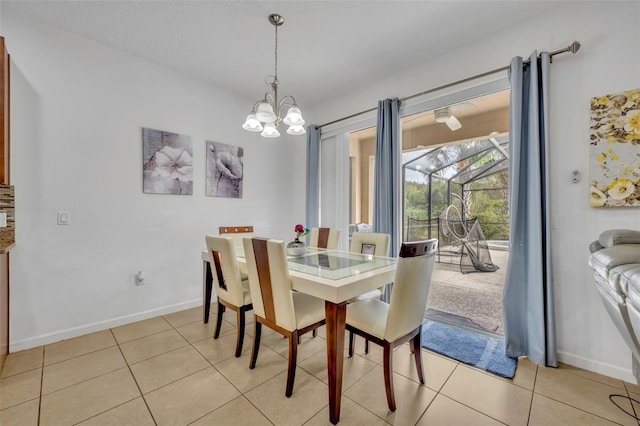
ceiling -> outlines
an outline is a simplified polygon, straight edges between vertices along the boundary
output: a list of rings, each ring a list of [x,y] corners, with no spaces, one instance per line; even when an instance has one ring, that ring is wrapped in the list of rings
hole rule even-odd
[[[274,28],[268,21],[268,14],[278,13],[284,16],[285,24],[279,28],[278,69],[281,93],[294,95],[300,106],[321,104],[330,99],[372,84],[392,74],[400,67],[411,67],[501,29],[557,7],[562,2],[517,0],[513,1],[351,1],[345,0],[323,1],[113,1],[94,0],[76,1],[4,1],[1,10],[19,11],[69,31],[209,82],[233,93],[257,101],[269,89],[263,80],[274,73]]]

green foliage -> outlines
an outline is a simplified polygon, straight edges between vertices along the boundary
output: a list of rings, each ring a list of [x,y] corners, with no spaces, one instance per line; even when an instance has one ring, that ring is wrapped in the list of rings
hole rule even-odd
[[[504,213],[504,200],[492,198],[489,194],[493,192],[499,192],[496,190],[492,191],[488,190],[486,191],[478,191],[474,193],[475,197],[473,204],[475,208],[472,212],[474,217],[477,217],[487,240],[509,240],[508,212]]]
[[[485,236],[489,240],[509,240],[508,224],[509,220],[508,183],[508,174],[506,170],[476,181],[469,184],[467,190],[476,189],[468,192],[471,196],[466,198],[468,204],[466,210],[469,214],[468,218],[478,218]],[[429,185],[425,183],[405,182],[405,229],[409,230],[407,237],[412,240],[428,238],[429,196]],[[436,219],[440,214],[450,203],[447,199],[447,182],[442,179],[432,179],[432,221],[433,225],[432,236],[437,236],[437,231],[435,227]],[[452,193],[460,195],[462,191],[460,185],[452,184]],[[420,222],[412,221],[410,230],[409,227],[408,218],[416,219]],[[451,202],[459,206],[459,202],[454,198]]]

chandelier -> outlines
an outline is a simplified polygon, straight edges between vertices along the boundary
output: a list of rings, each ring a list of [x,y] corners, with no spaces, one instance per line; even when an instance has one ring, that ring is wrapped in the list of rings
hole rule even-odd
[[[304,126],[305,122],[293,96],[286,96],[281,99],[278,98],[278,27],[284,23],[284,18],[278,14],[270,14],[269,21],[275,28],[275,74],[272,81],[267,83],[271,88],[271,92],[265,93],[264,98],[254,104],[251,112],[247,117],[242,127],[246,130],[254,132],[261,132],[261,136],[269,138],[275,138],[281,136],[278,127],[281,122],[288,126],[287,133],[293,135],[302,135],[306,133]],[[285,107],[289,107],[286,116],[282,118]]]

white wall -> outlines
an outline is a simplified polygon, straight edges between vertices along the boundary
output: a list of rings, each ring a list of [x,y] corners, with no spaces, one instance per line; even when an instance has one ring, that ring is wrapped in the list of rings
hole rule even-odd
[[[560,360],[583,368],[632,381],[630,352],[617,332],[600,301],[588,264],[588,244],[604,230],[612,228],[640,229],[640,209],[595,209],[588,206],[589,184],[589,99],[594,96],[640,88],[640,26],[640,2],[573,2],[547,16],[532,18],[528,24],[509,29],[501,20],[487,25],[496,25],[496,33],[483,39],[469,41],[466,46],[418,67],[404,70],[398,63],[398,73],[375,86],[336,100],[330,104],[316,106],[309,114],[319,118],[319,124],[375,106],[378,99],[406,96],[507,65],[513,56],[529,56],[534,49],[550,51],[566,47],[576,39],[583,44],[577,55],[564,54],[555,58],[551,67],[551,145],[552,211],[557,224],[553,232],[553,251],[557,341]],[[574,168],[582,172],[583,180],[577,184],[570,183],[571,172]]]
[[[15,351],[199,304],[202,297],[202,264],[200,258],[205,233],[217,233],[218,226],[254,224],[257,235],[289,239],[293,237],[293,226],[304,219],[304,188],[306,139],[287,136],[268,141],[240,128],[253,99],[241,99],[221,89],[3,9],[2,26],[12,60],[11,106],[12,110],[11,179],[16,188],[16,246],[11,252],[11,286],[10,351]],[[194,149],[194,195],[186,196],[142,194],[142,126],[191,135]],[[205,140],[244,146],[244,195],[242,199],[205,197]],[[55,223],[58,210],[70,211],[72,224],[60,227]],[[134,286],[134,274],[140,269],[146,273],[146,286]]]

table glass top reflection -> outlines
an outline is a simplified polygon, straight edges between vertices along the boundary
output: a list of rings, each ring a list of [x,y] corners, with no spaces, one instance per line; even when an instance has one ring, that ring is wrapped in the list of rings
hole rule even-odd
[[[379,257],[352,253],[329,251],[324,253],[311,253],[298,257],[292,257],[288,258],[288,263],[290,271],[296,271],[333,280],[337,280],[391,265],[397,263],[396,259]]]

